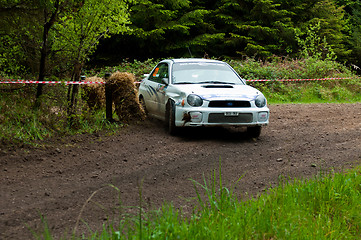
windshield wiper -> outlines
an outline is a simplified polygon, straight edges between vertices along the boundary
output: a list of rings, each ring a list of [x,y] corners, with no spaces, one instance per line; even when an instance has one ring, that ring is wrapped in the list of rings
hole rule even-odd
[[[234,85],[234,83],[225,82],[217,81],[205,81],[203,82],[199,82],[199,84],[204,84],[208,83],[217,84],[229,84]]]

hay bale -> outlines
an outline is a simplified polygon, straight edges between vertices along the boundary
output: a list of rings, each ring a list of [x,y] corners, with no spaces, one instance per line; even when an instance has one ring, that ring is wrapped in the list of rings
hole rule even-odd
[[[135,84],[136,80],[134,74],[125,72],[114,72],[107,81],[107,82],[112,90],[112,95],[115,111],[120,121],[125,122],[129,122],[133,120],[145,120],[145,113],[139,102],[137,94],[138,90]]]
[[[83,84],[82,86],[81,84],[83,91],[82,98],[86,101],[90,109],[99,109],[105,106],[105,88],[104,84]],[[104,82],[104,80],[103,79],[96,76],[85,78],[85,82]]]

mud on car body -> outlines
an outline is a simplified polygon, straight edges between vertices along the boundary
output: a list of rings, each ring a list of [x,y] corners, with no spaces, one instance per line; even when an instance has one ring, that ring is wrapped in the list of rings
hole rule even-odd
[[[216,60],[202,59],[169,59],[159,62],[150,73],[141,81],[139,89],[139,99],[147,114],[152,117],[165,121],[170,134],[176,133],[179,128],[184,127],[211,126],[243,126],[247,127],[247,131],[251,137],[258,137],[261,132],[261,128],[269,123],[269,110],[267,106],[267,101],[263,94],[258,90],[246,84],[245,80],[242,79],[231,66],[224,62]]]

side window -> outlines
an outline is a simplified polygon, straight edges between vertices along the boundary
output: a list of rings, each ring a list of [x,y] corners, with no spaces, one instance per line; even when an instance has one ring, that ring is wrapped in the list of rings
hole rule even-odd
[[[164,78],[168,78],[168,65],[165,63],[161,63],[154,69],[149,78],[149,80],[159,83],[162,83],[162,79]]]

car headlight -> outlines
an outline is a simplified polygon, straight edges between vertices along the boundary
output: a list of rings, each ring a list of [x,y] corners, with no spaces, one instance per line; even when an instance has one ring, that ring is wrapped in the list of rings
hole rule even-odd
[[[203,99],[197,95],[193,94],[190,94],[189,96],[188,94],[187,101],[190,106],[197,107],[203,105]]]
[[[260,108],[264,107],[266,104],[266,98],[262,95],[258,95],[255,100],[255,105]]]

